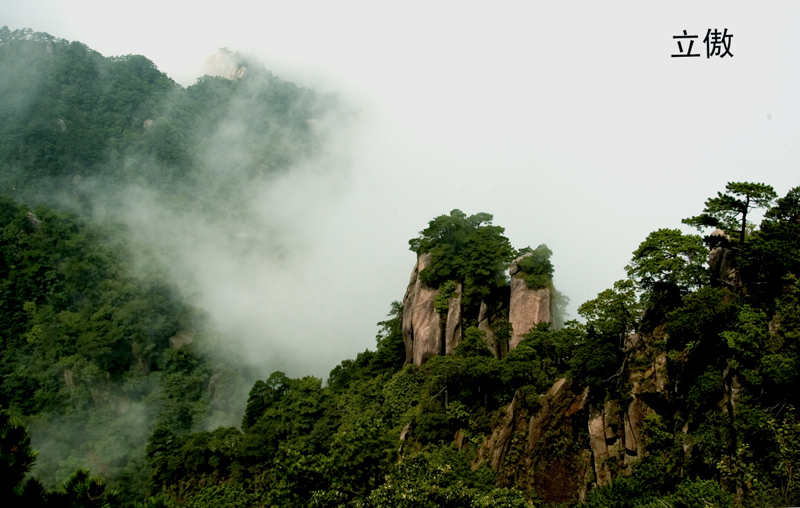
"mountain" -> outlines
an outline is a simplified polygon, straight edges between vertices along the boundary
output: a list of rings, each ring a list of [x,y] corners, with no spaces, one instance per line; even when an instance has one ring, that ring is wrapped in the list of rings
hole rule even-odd
[[[175,276],[176,253],[186,245],[151,241],[157,233],[170,239],[189,223],[221,233],[214,240],[235,245],[242,253],[282,247],[258,232],[244,203],[263,184],[321,156],[346,113],[336,99],[283,81],[242,56],[224,52],[213,59],[217,74],[181,88],[143,56],[105,57],[82,45],[28,30],[11,31],[0,28],[0,178],[7,195],[0,200],[0,466],[5,500],[20,506],[277,506],[281,507],[744,506],[789,505],[800,501],[795,472],[800,455],[800,421],[796,412],[800,350],[800,186],[780,197],[767,183],[731,182],[683,222],[703,235],[667,228],[651,232],[633,253],[625,278],[578,307],[583,321],[563,321],[564,296],[555,289],[548,246],[515,248],[489,213],[466,214],[458,209],[432,219],[408,245],[417,257],[408,285],[399,288],[373,350],[341,362],[326,379],[250,372],[206,313],[192,304],[192,283]],[[156,211],[135,221],[129,216],[143,207]],[[314,320],[314,313],[297,308],[298,314]]]
[[[39,451],[32,473],[50,490],[58,489],[76,469],[87,468],[107,478],[109,489],[119,491],[121,501],[129,504],[146,494],[147,471],[143,465],[148,438],[159,424],[183,432],[241,420],[248,387],[256,377],[211,323],[207,314],[194,306],[192,280],[176,278],[176,246],[161,238],[177,239],[179,231],[202,224],[242,251],[264,248],[264,234],[246,218],[243,202],[254,187],[320,155],[327,135],[321,122],[336,109],[336,99],[280,80],[257,63],[227,52],[224,56],[247,70],[234,77],[208,76],[183,89],[143,56],[105,57],[83,45],[27,29],[12,31],[0,27],[0,206],[0,405],[29,426],[33,445]],[[152,221],[132,215],[143,208],[160,220]]]

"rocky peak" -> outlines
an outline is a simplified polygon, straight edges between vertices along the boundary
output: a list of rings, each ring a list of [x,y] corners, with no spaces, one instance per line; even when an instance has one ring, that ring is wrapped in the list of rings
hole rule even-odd
[[[529,253],[518,258],[512,262],[509,271],[511,277],[510,288],[509,320],[513,329],[513,334],[509,343],[509,350],[514,349],[528,331],[539,323],[552,321],[551,312],[551,292],[549,287],[538,289],[530,289],[519,267],[519,261],[533,254]]]
[[[462,300],[463,282],[451,281],[449,287],[432,288],[421,280],[420,273],[431,264],[432,253],[418,254],[403,300],[403,334],[406,351],[406,363],[422,364],[433,356],[453,354],[463,336],[464,309]],[[496,357],[501,357],[516,346],[530,329],[539,323],[551,320],[551,291],[549,287],[534,290],[530,289],[517,262],[521,257],[511,263],[510,305],[504,304],[490,308],[485,302],[481,302],[477,319],[477,328],[485,333],[487,345]],[[508,345],[496,339],[492,324],[507,318],[513,328],[513,334]],[[446,311],[442,304],[446,296]]]
[[[429,287],[419,277],[420,272],[430,265],[431,253],[425,253],[418,256],[403,300],[402,328],[406,352],[406,363],[422,364],[430,358],[442,354],[452,354],[462,338],[461,321],[461,284],[458,283],[448,299],[446,316],[441,316],[436,308],[436,300],[440,290]]]
[[[717,282],[731,287],[735,284],[736,274],[736,269],[735,260],[737,252],[731,245],[729,237],[721,229],[717,229],[710,234],[712,246],[708,258],[708,264],[712,274],[712,279]]]
[[[233,81],[239,79],[245,75],[247,69],[238,54],[224,48],[220,48],[218,52],[206,59],[206,73],[210,75],[223,77]]]

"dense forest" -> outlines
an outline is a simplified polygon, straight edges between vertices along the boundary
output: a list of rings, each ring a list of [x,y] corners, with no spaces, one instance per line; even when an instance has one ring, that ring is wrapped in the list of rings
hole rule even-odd
[[[800,366],[800,186],[780,197],[768,183],[733,182],[686,214],[684,225],[697,229],[660,229],[645,237],[625,267],[628,277],[579,306],[580,321],[562,321],[564,300],[553,285],[554,268],[548,246],[515,248],[489,213],[467,214],[458,210],[434,218],[408,244],[418,258],[404,299],[389,304],[374,347],[340,363],[326,379],[257,373],[224,350],[225,339],[163,264],[164,256],[134,241],[114,204],[145,191],[167,209],[242,228],[237,204],[252,185],[320,156],[329,141],[321,120],[344,110],[337,99],[282,81],[257,64],[229,52],[230,76],[206,76],[182,88],[142,56],[104,57],[83,45],[40,33],[3,27],[0,32],[0,461],[2,498],[11,506],[138,507],[504,507],[543,506],[628,507],[786,506],[800,503],[795,466],[800,466],[800,424],[796,391]]]

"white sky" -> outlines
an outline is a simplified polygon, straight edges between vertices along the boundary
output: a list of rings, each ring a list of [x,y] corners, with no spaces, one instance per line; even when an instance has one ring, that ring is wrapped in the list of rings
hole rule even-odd
[[[297,210],[315,260],[297,277],[315,288],[311,301],[320,308],[321,323],[311,324],[306,300],[288,298],[280,319],[298,323],[283,330],[314,347],[294,374],[309,372],[322,376],[339,361],[374,345],[375,323],[383,319],[391,301],[401,299],[415,258],[406,243],[434,217],[457,207],[467,213],[490,212],[516,247],[547,243],[553,251],[557,286],[571,298],[572,318],[578,305],[622,278],[630,255],[649,232],[662,227],[680,227],[680,219],[700,213],[704,201],[733,180],[771,183],[781,195],[800,183],[800,2],[589,2],[467,2],[279,1],[209,3],[142,0],[125,4],[85,0],[0,0],[0,24],[15,29],[25,27],[84,43],[105,55],[144,54],[180,83],[190,86],[201,73],[204,59],[221,47],[254,54],[278,76],[305,86],[340,91],[362,111],[358,127],[344,150],[349,165],[340,180],[324,183],[329,194],[308,191],[308,183],[282,191],[319,204],[317,208]],[[733,57],[706,59],[703,41],[707,28],[729,29]],[[672,37],[684,30],[699,36],[694,48],[701,58],[669,58],[678,48]]]

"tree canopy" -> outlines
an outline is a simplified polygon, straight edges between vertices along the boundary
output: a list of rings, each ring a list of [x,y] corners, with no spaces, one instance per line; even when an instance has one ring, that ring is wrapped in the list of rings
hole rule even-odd
[[[420,274],[420,278],[430,286],[437,287],[448,280],[458,280],[464,283],[463,301],[468,305],[488,295],[496,288],[507,284],[505,270],[517,253],[504,234],[504,228],[492,225],[493,215],[486,213],[479,213],[469,216],[457,209],[451,211],[449,215],[441,215],[430,221],[428,227],[421,232],[419,237],[409,240],[410,249],[418,254],[431,253],[431,262]]]
[[[628,275],[643,289],[649,292],[662,293],[673,288],[683,293],[709,283],[708,270],[706,266],[708,251],[700,237],[696,235],[685,235],[677,229],[660,229],[649,234],[634,252],[630,263],[626,268]]]
[[[777,196],[772,186],[760,183],[740,182],[729,182],[726,186],[726,193],[718,192],[717,197],[706,199],[704,211],[701,215],[684,219],[683,223],[696,227],[701,230],[707,227],[714,227],[722,229],[729,235],[738,239],[739,246],[743,248],[748,225],[747,218],[749,213],[756,208],[769,208],[772,202]]]

